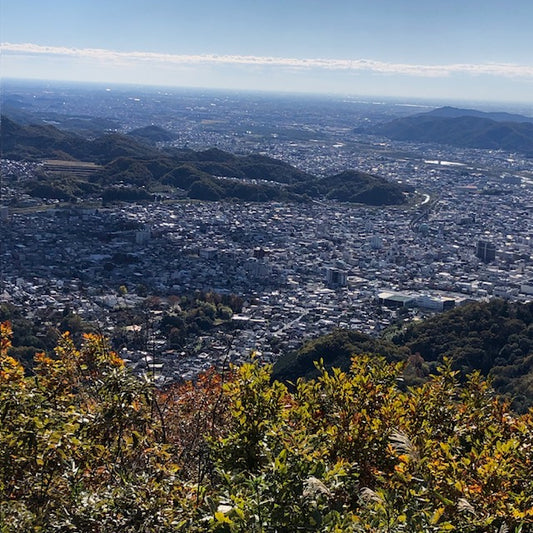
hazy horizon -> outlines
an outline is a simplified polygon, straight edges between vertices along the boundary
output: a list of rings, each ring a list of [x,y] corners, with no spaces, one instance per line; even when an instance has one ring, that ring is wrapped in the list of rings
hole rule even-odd
[[[533,65],[530,55],[533,44],[530,22],[533,18],[533,4],[526,0],[516,0],[511,7],[499,0],[461,2],[453,0],[445,5],[412,0],[402,5],[391,0],[381,0],[370,4],[357,0],[335,0],[326,6],[318,0],[279,0],[251,6],[240,0],[187,2],[164,0],[117,0],[111,4],[102,0],[77,3],[60,0],[37,4],[28,0],[3,0],[1,8],[1,65],[5,78],[151,85],[155,86],[207,88],[211,89],[386,97],[434,100],[527,103],[533,100]]]
[[[0,87],[0,94],[10,92],[18,86],[34,86],[42,89],[48,85],[52,88],[71,87],[90,88],[131,92],[137,91],[175,93],[195,93],[202,92],[227,95],[238,94],[253,96],[275,98],[306,98],[320,100],[352,101],[358,103],[381,105],[392,105],[419,108],[427,107],[429,109],[446,106],[477,109],[483,111],[504,111],[533,117],[533,102],[523,101],[473,100],[461,98],[438,98],[407,96],[395,96],[375,94],[357,94],[329,93],[251,89],[220,87],[212,87],[146,84],[138,83],[94,81],[85,81],[62,79],[17,78],[3,78]]]

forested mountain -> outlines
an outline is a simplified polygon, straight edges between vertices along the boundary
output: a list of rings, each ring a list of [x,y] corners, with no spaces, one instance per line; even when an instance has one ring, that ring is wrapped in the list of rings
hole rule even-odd
[[[78,153],[80,146],[85,145],[85,140],[76,134],[64,132],[52,126],[36,125],[19,125],[5,116],[1,116],[0,143],[3,158],[31,160],[50,157],[74,159],[73,153]]]
[[[405,202],[404,189],[397,184],[389,182],[382,178],[362,172],[353,170],[348,170],[335,175],[317,179],[304,181],[295,184],[288,189],[299,194],[305,194],[309,196],[370,205],[397,205]]]
[[[422,115],[429,116],[447,118],[456,118],[464,116],[483,118],[499,122],[513,122],[522,123],[526,122],[533,123],[533,117],[528,117],[523,115],[504,112],[487,112],[471,109],[465,109],[448,106],[444,106],[425,113]]]
[[[152,143],[173,141],[177,137],[173,133],[160,127],[155,125],[150,125],[152,126],[148,126],[132,130],[127,133],[129,136],[140,139],[142,141]]]
[[[215,148],[201,151],[175,148],[157,150],[153,142],[168,139],[168,132],[155,126],[135,130],[127,135],[109,134],[89,140],[70,132],[64,132],[52,126],[20,125],[3,116],[1,132],[2,154],[4,158],[31,160],[52,159],[95,162],[103,167],[86,181],[66,175],[51,177],[41,172],[36,182],[28,183],[27,192],[34,195],[63,200],[98,192],[105,201],[136,201],[151,200],[153,191],[176,188],[190,198],[212,201],[227,199],[250,201],[303,201],[312,198],[326,198],[372,205],[395,205],[405,203],[404,191],[398,184],[389,182],[380,177],[356,171],[349,171],[330,177],[318,178],[300,170],[285,162],[259,154],[235,155]]]
[[[396,362],[406,360],[410,352],[407,348],[400,347],[389,341],[375,338],[361,332],[344,330],[337,330],[329,334],[306,342],[299,350],[282,355],[273,366],[273,378],[285,381],[295,381],[301,377],[308,379],[318,376],[319,372],[315,365],[316,361],[322,360],[325,367],[329,369],[335,367],[343,369],[349,369],[353,355],[372,354],[378,354],[391,362]]]
[[[373,128],[373,133],[385,136],[394,140],[445,144],[465,148],[474,148],[513,151],[521,152],[529,156],[533,156],[533,119],[504,113],[486,113],[470,110],[464,110],[446,107],[435,110],[430,112],[397,119]]]
[[[71,132],[61,130],[51,125],[21,125],[14,122],[5,116],[1,116],[0,139],[3,158],[24,160],[61,159],[89,161],[101,164],[107,163],[118,157],[124,156],[139,157],[159,156],[158,151],[127,136],[118,134],[109,134],[90,140]]]
[[[450,357],[455,367],[464,373],[468,373],[475,369],[492,378],[497,391],[514,399],[514,407],[524,409],[533,405],[533,303],[524,304],[507,302],[503,300],[493,300],[487,303],[476,303],[454,309],[421,322],[411,324],[392,339],[396,344],[408,347],[413,354],[419,353],[425,361],[441,361],[444,356]]]

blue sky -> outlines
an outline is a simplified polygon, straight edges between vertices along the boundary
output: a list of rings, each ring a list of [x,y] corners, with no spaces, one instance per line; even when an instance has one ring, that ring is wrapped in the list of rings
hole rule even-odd
[[[1,0],[0,9],[3,77],[11,77],[186,86],[388,96],[529,102],[533,100],[533,0],[328,0],[247,0]]]

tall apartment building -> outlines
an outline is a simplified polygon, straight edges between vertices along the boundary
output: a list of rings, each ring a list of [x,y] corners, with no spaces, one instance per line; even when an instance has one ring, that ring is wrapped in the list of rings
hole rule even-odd
[[[476,251],[476,256],[484,262],[488,263],[495,260],[496,252],[495,245],[487,241],[481,240],[477,242]]]

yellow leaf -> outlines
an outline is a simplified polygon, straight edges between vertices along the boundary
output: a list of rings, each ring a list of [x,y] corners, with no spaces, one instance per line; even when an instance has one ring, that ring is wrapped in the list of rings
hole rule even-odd
[[[439,507],[434,513],[432,517],[430,522],[432,525],[437,524],[441,517],[444,512],[445,508],[443,507]]]
[[[220,512],[215,512],[215,519],[220,523],[224,523],[231,524],[232,522],[224,513]]]

